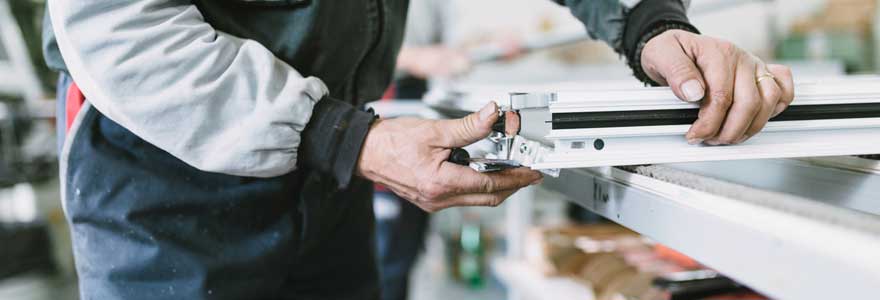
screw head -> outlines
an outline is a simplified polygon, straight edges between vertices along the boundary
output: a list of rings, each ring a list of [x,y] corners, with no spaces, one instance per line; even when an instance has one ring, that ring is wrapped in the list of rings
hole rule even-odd
[[[604,148],[605,144],[603,140],[601,139],[596,139],[593,144],[595,149],[597,150],[601,150]]]

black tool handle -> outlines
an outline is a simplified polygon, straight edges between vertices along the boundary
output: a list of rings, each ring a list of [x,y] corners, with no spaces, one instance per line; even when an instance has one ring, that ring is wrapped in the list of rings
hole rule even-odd
[[[496,121],[492,126],[492,131],[500,133],[505,134],[506,126],[506,119],[505,112],[502,111],[499,117]]]
[[[453,148],[451,152],[447,161],[460,165],[465,166],[469,166],[470,162],[470,157],[469,153],[465,150],[461,148]]]

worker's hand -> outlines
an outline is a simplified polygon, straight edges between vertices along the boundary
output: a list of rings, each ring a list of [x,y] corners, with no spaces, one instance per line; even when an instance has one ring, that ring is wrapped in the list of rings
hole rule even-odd
[[[415,77],[425,79],[433,77],[448,77],[460,74],[469,70],[471,66],[471,62],[469,58],[463,51],[441,46],[431,46],[427,47],[404,47],[398,55],[397,68],[406,72]]]
[[[524,167],[489,173],[479,173],[468,167],[446,162],[452,148],[465,146],[481,140],[490,134],[492,125],[498,117],[498,110],[494,101],[478,112],[461,119],[435,121],[410,118],[380,120],[375,123],[367,135],[358,164],[358,173],[362,176],[386,186],[398,195],[408,200],[428,212],[434,212],[451,206],[496,206],[520,188],[540,182],[542,174]]]
[[[699,116],[686,135],[688,142],[692,144],[704,143],[712,145],[741,143],[759,132],[770,119],[785,110],[794,98],[793,79],[789,68],[781,65],[767,65],[757,57],[742,50],[729,42],[680,30],[670,30],[650,39],[643,49],[641,60],[643,68],[648,76],[659,83],[670,86],[679,99],[691,102],[702,100]]]

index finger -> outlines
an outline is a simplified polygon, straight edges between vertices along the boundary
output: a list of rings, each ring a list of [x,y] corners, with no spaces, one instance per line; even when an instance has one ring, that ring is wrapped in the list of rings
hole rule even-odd
[[[455,194],[488,193],[493,193],[499,191],[521,188],[533,184],[543,177],[540,172],[529,169],[524,167],[504,170],[495,172],[481,173],[467,167],[451,163],[445,162],[440,167],[440,177],[437,179],[442,182]]]
[[[707,97],[702,101],[698,118],[691,127],[686,136],[689,142],[694,144],[699,143],[706,139],[714,137],[719,131],[733,102],[733,96],[734,76],[735,72],[733,63],[737,58],[726,55],[728,51],[721,49],[716,49],[712,51],[703,51],[703,55],[697,58],[696,62],[698,66],[702,71],[708,90]]]

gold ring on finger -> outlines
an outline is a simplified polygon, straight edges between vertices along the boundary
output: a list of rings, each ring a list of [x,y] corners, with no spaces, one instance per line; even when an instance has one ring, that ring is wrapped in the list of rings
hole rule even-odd
[[[756,80],[756,83],[760,83],[762,81],[766,79],[775,79],[775,76],[768,72],[758,76]]]

